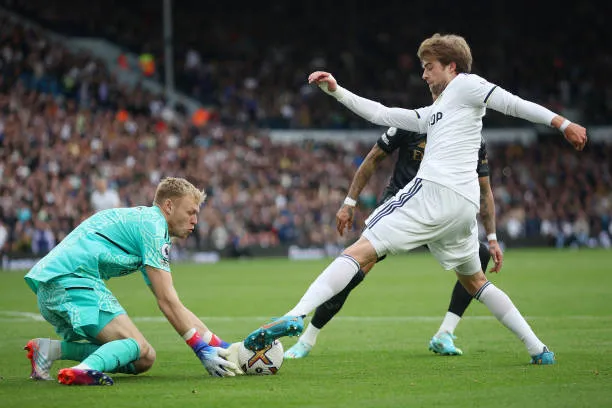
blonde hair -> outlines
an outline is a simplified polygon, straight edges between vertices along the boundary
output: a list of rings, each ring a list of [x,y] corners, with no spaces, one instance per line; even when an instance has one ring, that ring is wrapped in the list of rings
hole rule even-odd
[[[417,55],[422,62],[424,58],[429,57],[439,61],[444,67],[455,61],[457,73],[470,73],[472,65],[472,56],[470,48],[465,39],[461,36],[452,34],[442,35],[436,33],[431,37],[424,40],[421,44],[418,50]]]
[[[206,198],[206,194],[202,191],[198,190],[195,186],[185,179],[181,178],[167,177],[161,181],[157,187],[154,199],[154,204],[160,206],[163,204],[166,199],[176,199],[188,196],[192,197],[198,204],[202,204]]]

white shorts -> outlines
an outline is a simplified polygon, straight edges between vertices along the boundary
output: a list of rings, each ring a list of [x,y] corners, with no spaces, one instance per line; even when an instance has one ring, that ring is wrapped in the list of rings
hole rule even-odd
[[[405,252],[426,244],[434,256],[446,270],[455,269],[460,273],[469,275],[480,271],[480,264],[478,255],[479,247],[476,218],[477,206],[466,198],[448,188],[433,182],[415,178],[392,198],[377,208],[368,218],[362,235],[373,245],[379,257],[389,253]]]

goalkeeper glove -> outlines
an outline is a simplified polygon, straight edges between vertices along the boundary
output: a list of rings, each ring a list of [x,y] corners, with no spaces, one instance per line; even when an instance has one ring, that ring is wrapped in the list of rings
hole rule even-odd
[[[242,372],[236,364],[225,359],[229,355],[229,351],[222,348],[211,346],[204,342],[195,328],[191,329],[183,336],[187,343],[193,350],[211,376],[221,377],[230,376],[234,376],[237,374],[242,374]]]

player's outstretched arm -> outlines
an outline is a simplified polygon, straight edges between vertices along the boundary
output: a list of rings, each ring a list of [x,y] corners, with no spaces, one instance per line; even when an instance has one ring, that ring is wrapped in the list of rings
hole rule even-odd
[[[338,211],[336,215],[337,227],[338,232],[342,236],[345,230],[351,229],[353,224],[354,210],[358,198],[362,190],[367,184],[378,165],[388,154],[376,144],[375,144],[357,170],[352,180],[347,197]]]
[[[190,311],[182,304],[174,287],[171,274],[161,269],[147,266],[146,271],[151,284],[151,288],[155,296],[160,309],[169,322],[193,350],[211,376],[234,376],[242,373],[237,365],[224,359],[228,353],[225,349],[212,346],[203,340],[204,335],[209,334],[210,330]]]
[[[308,83],[318,85],[323,91],[332,96],[354,113],[371,122],[383,126],[388,126],[422,133],[426,133],[428,115],[423,111],[421,115],[415,110],[411,110],[399,108],[389,108],[379,103],[359,96],[338,85],[337,81],[332,74],[322,71],[315,71],[308,76]],[[428,112],[430,108],[423,108]]]
[[[504,114],[521,118],[529,121],[533,123],[538,123],[553,127],[560,130],[576,150],[582,151],[587,141],[586,129],[578,124],[573,123],[561,116],[540,105],[523,99],[499,87],[494,87],[486,101],[486,106],[499,112]]]
[[[479,177],[480,195],[480,217],[484,227],[489,245],[489,251],[494,262],[494,266],[489,271],[496,273],[500,271],[503,265],[503,253],[497,239],[495,221],[495,211],[494,196],[490,184],[490,180],[488,176],[483,177]]]

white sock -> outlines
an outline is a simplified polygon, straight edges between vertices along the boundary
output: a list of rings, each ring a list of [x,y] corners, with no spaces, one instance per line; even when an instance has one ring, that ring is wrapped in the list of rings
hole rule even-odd
[[[525,345],[530,355],[536,355],[542,352],[545,346],[535,334],[529,325],[509,298],[505,293],[490,282],[487,282],[477,293],[475,297],[484,304],[491,312],[502,324],[513,332]]]
[[[92,368],[86,364],[81,363],[77,365],[71,368],[73,368],[83,370],[88,370]]]
[[[452,334],[456,328],[461,319],[461,317],[451,312],[447,312],[436,335],[437,336],[441,334],[446,332]]]
[[[295,307],[285,314],[291,316],[304,316],[309,314],[317,307],[325,302],[345,288],[358,271],[360,266],[356,260],[349,256],[345,255],[341,255],[332,262],[316,279],[310,286]]]
[[[317,337],[321,329],[317,328],[313,325],[309,324],[306,329],[300,337],[299,341],[303,343],[305,343],[313,347],[316,343]]]

